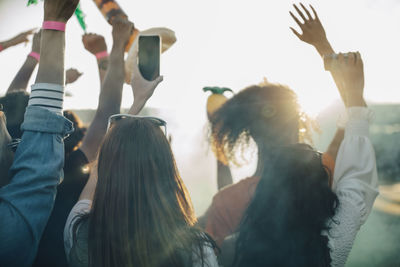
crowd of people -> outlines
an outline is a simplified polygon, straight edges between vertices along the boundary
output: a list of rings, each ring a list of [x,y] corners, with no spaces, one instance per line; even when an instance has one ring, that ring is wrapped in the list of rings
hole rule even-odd
[[[217,157],[219,190],[205,214],[197,218],[188,192],[178,170],[165,129],[168,122],[156,117],[138,116],[164,77],[149,81],[143,78],[138,66],[134,65],[131,82],[134,99],[128,114],[120,114],[123,84],[125,79],[124,52],[135,26],[124,17],[112,19],[112,49],[108,55],[105,39],[98,34],[85,34],[82,39],[85,49],[97,58],[101,87],[96,115],[87,129],[75,113],[63,109],[65,83],[73,83],[81,74],[74,69],[64,70],[65,26],[77,7],[79,0],[44,0],[44,27],[38,32],[28,31],[0,44],[0,51],[28,40],[29,35],[34,34],[31,51],[0,102],[0,255],[0,266],[137,266],[150,267],[173,266],[344,266],[360,228],[367,220],[378,192],[378,180],[374,150],[369,138],[369,126],[372,115],[363,97],[364,81],[363,61],[359,52],[335,53],[314,8],[294,5],[297,14],[289,13],[303,32],[290,28],[300,40],[315,47],[333,78],[346,108],[337,125],[337,130],[326,152],[320,153],[307,143],[310,139],[306,115],[302,113],[295,92],[286,86],[266,82],[248,87],[236,94],[209,116],[211,145]],[[254,140],[258,152],[256,172],[234,185],[229,165],[237,163],[237,157]],[[27,86],[36,65],[40,65],[35,82],[28,93]]]

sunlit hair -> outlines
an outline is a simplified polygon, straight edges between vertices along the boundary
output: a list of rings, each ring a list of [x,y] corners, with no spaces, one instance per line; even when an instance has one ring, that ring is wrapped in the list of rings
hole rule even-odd
[[[64,116],[73,123],[74,128],[74,132],[67,137],[64,141],[65,147],[65,155],[67,156],[72,152],[78,148],[83,138],[86,133],[87,128],[85,127],[80,119],[77,114],[72,111],[66,109],[63,113]]]
[[[206,242],[210,242],[207,237],[194,227],[196,220],[190,198],[185,186],[179,175],[171,149],[167,139],[160,128],[150,121],[142,118],[125,118],[111,127],[99,152],[98,165],[98,180],[92,208],[88,218],[88,250],[89,266],[95,267],[128,266],[154,267],[163,266],[182,266],[196,254],[203,261],[203,252],[202,247]]]
[[[243,151],[250,143],[251,138],[256,142],[258,147],[266,147],[273,145],[293,143],[293,139],[297,142],[304,139],[311,140],[308,129],[306,116],[301,112],[296,95],[292,90],[285,86],[277,84],[263,83],[263,84],[251,86],[243,90],[230,99],[218,110],[211,117],[211,143],[214,151],[221,162],[226,163],[231,162],[239,165],[236,157],[239,151]]]
[[[4,96],[0,98],[0,104],[2,104],[4,108],[4,112],[7,118],[7,128],[10,135],[14,138],[21,138],[22,132],[20,128],[22,123],[23,123],[25,111],[28,104],[29,98],[29,94],[24,90],[19,90],[8,93]]]
[[[275,149],[274,157],[264,170],[253,199],[246,212],[239,229],[239,235],[236,245],[237,253],[234,266],[330,266],[331,260],[327,234],[329,230],[330,222],[337,223],[332,221],[339,203],[336,195],[329,186],[329,173],[322,163],[321,155],[306,145],[293,145],[288,147]]]

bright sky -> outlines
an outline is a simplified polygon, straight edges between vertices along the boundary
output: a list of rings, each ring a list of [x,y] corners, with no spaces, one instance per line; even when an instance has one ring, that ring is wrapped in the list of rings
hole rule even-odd
[[[205,112],[206,96],[201,89],[205,86],[225,86],[237,91],[249,85],[260,82],[265,76],[270,81],[288,85],[296,91],[305,110],[314,115],[339,97],[330,76],[324,71],[322,61],[314,48],[300,41],[289,31],[289,26],[297,26],[287,12],[292,9],[292,2],[287,0],[205,0],[199,1],[167,0],[149,0],[143,1],[117,0],[139,29],[162,26],[174,29],[179,42],[162,56],[161,69],[164,79],[147,106],[159,108],[176,120],[184,121],[183,133],[174,136],[177,157],[183,173],[190,174],[190,167],[184,164],[189,156],[204,156],[204,150],[194,152],[188,144],[201,141],[206,120]],[[324,26],[329,40],[336,51],[360,51],[364,60],[366,80],[365,93],[367,100],[375,102],[400,102],[399,86],[400,38],[400,0],[354,0],[318,1],[308,1],[315,7]],[[74,67],[85,73],[79,80],[67,88],[74,96],[66,99],[65,108],[96,108],[98,99],[99,87],[97,68],[94,57],[84,50],[81,40],[82,31],[74,17],[68,24],[66,67]],[[0,40],[4,40],[32,27],[40,27],[42,19],[42,5],[26,7],[27,0],[0,0]],[[0,96],[4,93],[29,51],[30,47],[19,46],[0,53]],[[92,0],[81,0],[82,9],[87,16],[88,31],[105,35],[110,50],[112,45],[111,28],[98,11]],[[127,85],[124,90],[123,107],[132,105],[131,88]],[[214,161],[208,157],[208,164]]]
[[[176,109],[189,114],[203,113],[206,98],[200,89],[207,85],[227,86],[237,91],[248,85],[261,81],[264,76],[271,81],[286,84],[295,89],[306,111],[316,113],[338,96],[329,75],[323,71],[322,61],[312,47],[299,41],[290,31],[288,26],[296,26],[288,14],[292,1],[282,0],[277,1],[265,0],[239,1],[235,0],[170,1],[152,0],[140,1],[118,0],[120,4],[139,29],[144,29],[157,26],[169,27],[175,31],[178,39],[177,44],[162,57],[162,73],[165,79],[149,103],[150,106]],[[400,0],[338,0],[336,1],[311,1],[319,14],[330,41],[336,51],[360,50],[365,61],[366,83],[366,97],[375,102],[400,102],[398,79],[400,56]],[[80,80],[67,88],[75,96],[67,100],[66,108],[96,108],[99,88],[95,59],[82,48],[81,37],[82,31],[74,18],[68,25],[66,66],[77,68],[85,74]],[[25,7],[25,1],[0,0],[0,40],[5,39],[31,27],[39,27],[42,19],[42,6]],[[0,57],[0,94],[4,93],[30,48],[21,46],[3,52]],[[91,0],[81,0],[82,8],[87,16],[88,31],[102,34],[107,38],[109,49],[112,44],[110,27],[103,18]],[[126,85],[123,106],[129,106],[132,101],[130,88]]]

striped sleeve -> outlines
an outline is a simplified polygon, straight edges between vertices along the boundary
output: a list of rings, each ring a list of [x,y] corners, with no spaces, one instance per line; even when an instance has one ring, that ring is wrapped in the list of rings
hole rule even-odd
[[[47,109],[52,112],[62,115],[63,108],[64,86],[56,84],[44,83],[38,83],[33,85],[32,84],[30,97],[29,101],[28,106],[36,106]]]

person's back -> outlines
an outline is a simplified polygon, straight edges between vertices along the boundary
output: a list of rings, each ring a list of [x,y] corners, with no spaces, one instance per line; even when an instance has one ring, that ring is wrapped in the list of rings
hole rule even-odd
[[[205,265],[217,266],[212,240],[194,226],[196,221],[191,202],[186,189],[180,177],[167,139],[159,127],[163,122],[153,118],[131,118],[121,115],[120,119],[112,124],[99,153],[97,172],[98,183],[94,182],[97,170],[93,169],[88,184],[97,184],[93,200],[81,196],[81,200],[74,207],[68,219],[64,233],[66,253],[70,266],[203,266],[203,260]]]

